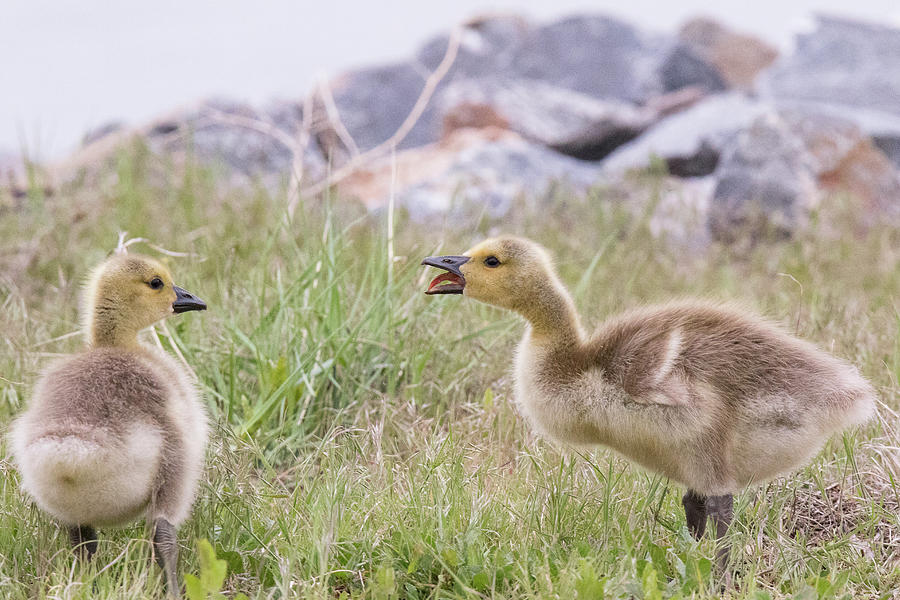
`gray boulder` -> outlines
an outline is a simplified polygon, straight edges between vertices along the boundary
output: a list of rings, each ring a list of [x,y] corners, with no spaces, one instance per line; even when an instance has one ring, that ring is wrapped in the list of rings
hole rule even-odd
[[[80,145],[83,147],[98,141],[106,137],[121,131],[125,128],[125,123],[115,120],[114,121],[110,121],[88,130],[82,137]]]
[[[302,119],[302,108],[294,102],[273,102],[261,109],[221,98],[202,102],[177,110],[138,127],[120,127],[98,136],[64,160],[50,167],[51,178],[55,186],[80,178],[102,174],[120,152],[136,140],[143,141],[154,154],[170,159],[176,164],[194,163],[220,169],[230,182],[262,181],[270,185],[282,181],[292,168],[296,152],[300,152],[298,141]],[[308,144],[302,152],[301,160],[305,176],[310,179],[320,178],[326,172],[324,159],[314,144]]]
[[[883,220],[895,222],[900,214],[900,173],[896,167],[855,122],[825,114],[806,111],[781,110],[793,133],[803,140],[808,156],[807,163],[821,190],[826,197],[835,193],[850,196],[857,210],[857,222],[867,226]]]
[[[832,17],[818,16],[816,30],[797,37],[795,53],[781,61],[767,75],[764,88],[777,99],[815,101],[846,105],[900,115],[900,29]]]
[[[249,178],[282,175],[289,172],[293,161],[295,148],[288,144],[288,140],[297,140],[302,119],[302,106],[293,102],[274,102],[263,108],[258,109],[246,104],[219,99],[204,102],[184,110],[178,111],[145,127],[144,138],[154,151],[161,154],[190,157],[203,164],[222,164],[230,173]],[[304,154],[304,164],[317,171],[323,171],[324,161],[314,145],[309,145]],[[277,129],[279,134],[270,133]]]
[[[397,149],[403,150],[437,142],[447,130],[447,121],[473,119],[499,126],[504,120],[512,130],[574,156],[596,161],[635,136],[661,115],[636,109],[668,92],[690,88],[717,91],[726,87],[715,66],[685,43],[679,43],[670,36],[649,35],[624,22],[604,16],[577,16],[539,26],[517,17],[493,17],[471,21],[464,27],[456,60],[436,90],[430,104]],[[388,140],[404,122],[422,92],[427,76],[436,69],[446,53],[450,36],[443,34],[425,43],[412,61],[350,71],[337,79],[331,85],[337,113],[353,142],[343,139],[321,104],[318,109],[317,142],[334,164],[344,164],[354,152],[364,152]],[[461,119],[453,113],[459,105],[472,114]],[[490,106],[490,114],[472,108]]]
[[[620,144],[635,137],[659,117],[655,112],[638,108],[626,103],[596,99],[540,80],[487,76],[482,78],[459,80],[448,85],[437,102],[436,110],[443,116],[444,132],[466,126],[483,126],[484,114],[491,114],[491,121],[485,124],[504,127],[521,134],[524,138],[552,148],[565,154],[588,160],[599,160]],[[458,108],[463,107],[475,116],[467,121]],[[472,113],[472,107],[483,107],[482,111]]]
[[[412,211],[424,214],[433,211],[445,211],[457,203],[472,206],[483,206],[492,216],[501,216],[507,213],[516,199],[521,198],[537,201],[555,185],[562,185],[575,191],[583,192],[598,181],[599,171],[595,166],[559,154],[540,145],[521,140],[503,140],[475,146],[457,154],[445,171],[436,177],[409,187],[398,194],[398,200]]]
[[[688,177],[709,175],[716,169],[721,151],[740,131],[746,128],[761,115],[773,110],[773,105],[757,101],[737,91],[706,98],[688,109],[661,120],[636,139],[620,147],[603,162],[603,172],[610,176],[620,174],[628,170],[647,168],[655,157],[664,161],[673,175]]]
[[[621,147],[603,162],[603,171],[609,177],[615,177],[630,169],[647,168],[655,157],[665,163],[671,173],[683,177],[701,177],[712,174],[715,185],[709,207],[708,224],[714,238],[730,241],[745,232],[757,237],[765,232],[785,235],[804,225],[811,209],[833,193],[850,194],[858,207],[861,222],[896,217],[900,208],[900,182],[896,168],[862,128],[854,120],[842,118],[843,110],[816,110],[816,104],[761,101],[736,92],[708,98],[686,110],[660,121],[637,139]]]
[[[778,100],[777,104],[780,108],[792,111],[813,114],[827,115],[836,119],[848,121],[854,124],[866,135],[872,138],[874,142],[888,157],[896,165],[900,168],[900,115],[887,112],[827,102]]]
[[[446,77],[446,82],[506,72],[515,61],[515,55],[533,26],[529,21],[519,16],[492,16],[470,20],[465,23],[456,59]],[[434,71],[443,59],[446,53],[449,41],[449,35],[445,33],[437,36],[426,42],[416,54],[416,59],[421,66],[429,72]]]
[[[520,94],[525,87],[539,88],[534,107],[528,107],[523,111],[535,116],[549,103],[566,102],[576,113],[560,118],[579,120],[585,98],[624,102],[644,102],[662,89],[658,75],[660,39],[647,37],[628,24],[607,17],[579,16],[536,27],[519,17],[500,17],[471,21],[464,29],[458,54],[452,68],[439,86],[431,103],[398,148],[402,150],[436,142],[442,134],[445,112],[481,83],[489,87],[479,94],[503,101],[514,98],[513,106],[499,106],[500,112],[522,112],[529,96]],[[381,144],[394,134],[407,117],[423,89],[426,77],[438,66],[446,51],[449,37],[441,35],[426,43],[412,61],[356,70],[344,74],[332,83],[332,94],[341,120],[361,153]],[[317,138],[324,152],[337,164],[344,163],[352,152],[321,116],[316,122],[326,123],[318,132]],[[528,124],[518,125],[513,118],[509,120],[515,130],[534,129]],[[578,92],[570,102],[561,100],[566,92]],[[501,82],[509,84],[510,90],[500,90]]]
[[[700,17],[689,20],[681,28],[678,35],[679,42],[687,47],[700,59],[710,65],[721,78],[726,87],[743,90],[752,90],[759,74],[771,65],[778,55],[776,49],[758,38],[729,29],[712,19]]]
[[[456,206],[484,207],[493,216],[503,215],[518,197],[537,200],[556,183],[577,191],[584,191],[599,180],[600,172],[596,165],[567,157],[509,131],[496,128],[455,130],[439,143],[397,153],[394,165],[389,157],[358,171],[338,185],[338,194],[356,198],[372,209],[384,206],[392,190],[398,204],[407,208],[413,216],[424,216],[447,211]]]
[[[658,71],[663,91],[668,92],[676,91],[691,86],[699,87],[707,92],[717,92],[727,90],[727,85],[715,66],[695,52],[688,44],[678,43],[670,50],[660,66]]]
[[[517,76],[540,80],[596,98],[611,99],[641,104],[660,91],[657,69],[660,61],[660,51],[665,44],[665,38],[645,34],[627,23],[606,16],[575,16],[536,28],[528,32],[515,54],[512,71]]]
[[[806,161],[805,148],[801,139],[791,133],[786,123],[775,114],[768,114],[755,120],[750,127],[740,132],[725,149],[716,172],[716,184],[709,212],[709,228],[714,238],[729,241],[742,234],[758,235],[770,227],[775,233],[785,235],[801,225],[811,207],[816,190],[816,182]]]
[[[818,16],[816,30],[798,37],[795,52],[782,60],[762,78],[761,91],[782,106],[797,107],[851,121],[871,137],[896,165],[900,165],[900,52],[900,29],[839,18]]]
[[[450,35],[442,34],[426,42],[420,49],[413,60],[354,70],[340,76],[331,83],[332,93],[339,117],[357,148],[350,149],[336,134],[321,104],[317,109],[317,140],[324,153],[337,165],[343,164],[354,151],[365,152],[385,142],[397,131],[408,116],[422,92],[427,78],[438,66],[447,52]],[[442,134],[443,114],[434,108],[444,89],[453,82],[494,73],[502,73],[513,59],[513,54],[531,25],[521,17],[493,17],[469,21],[464,27],[459,48],[452,67],[440,84],[430,104],[397,148],[403,150],[436,142]]]
[[[877,135],[873,136],[873,141],[878,148],[892,161],[895,166],[900,167],[900,135],[895,134],[893,135]]]
[[[391,137],[405,120],[414,106],[423,89],[428,72],[414,62],[401,62],[392,64],[356,70],[343,74],[331,83],[331,92],[341,121],[360,152],[364,152],[377,146]],[[432,109],[425,113],[412,130],[400,144],[399,149],[416,147],[435,141],[440,133],[440,121]],[[319,143],[325,153],[337,164],[343,163],[351,151],[338,141],[328,124],[317,131]],[[317,122],[328,123],[324,108],[318,107]]]
[[[716,185],[709,211],[709,227],[714,238],[730,241],[746,233],[754,237],[767,233],[786,235],[804,225],[811,210],[819,206],[822,200],[840,194],[848,196],[856,207],[859,224],[869,225],[885,219],[896,221],[900,214],[900,173],[854,122],[825,114],[793,109],[783,109],[762,115],[726,145],[715,173]]]

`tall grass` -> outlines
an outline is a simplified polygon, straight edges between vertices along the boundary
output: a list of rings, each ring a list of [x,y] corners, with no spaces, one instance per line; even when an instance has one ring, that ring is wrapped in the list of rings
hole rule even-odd
[[[742,552],[733,598],[891,598],[900,582],[894,422],[900,373],[900,234],[886,227],[860,235],[818,228],[789,241],[739,253],[724,246],[685,252],[651,235],[647,215],[602,190],[582,199],[561,192],[542,204],[522,201],[504,222],[469,211],[418,223],[398,211],[389,240],[386,214],[367,214],[347,201],[306,202],[288,222],[282,195],[262,189],[219,192],[216,172],[174,168],[139,150],[122,156],[113,177],[79,184],[53,198],[30,197],[0,215],[0,332],[0,430],[23,408],[36,375],[51,357],[79,349],[76,308],[81,277],[114,247],[119,230],[193,256],[168,259],[178,283],[208,301],[209,312],[177,316],[152,332],[167,349],[180,351],[197,374],[215,424],[207,477],[192,518],[180,531],[184,572],[198,571],[194,540],[207,537],[230,568],[224,591],[259,598],[718,598],[710,572],[713,547],[688,536],[680,506],[681,489],[600,449],[586,454],[558,448],[532,435],[512,404],[509,365],[521,326],[514,316],[455,297],[427,298],[422,294],[428,275],[418,264],[428,254],[460,252],[488,234],[503,230],[533,237],[552,249],[589,327],[622,308],[687,294],[736,299],[787,324],[797,333],[858,364],[882,392],[884,421],[833,440],[809,468],[738,497],[733,542]],[[0,451],[0,593],[4,598],[141,598],[162,593],[143,525],[102,533],[100,551],[91,565],[74,562],[63,533],[23,496],[4,446]],[[650,208],[666,181],[653,177],[637,186]]]

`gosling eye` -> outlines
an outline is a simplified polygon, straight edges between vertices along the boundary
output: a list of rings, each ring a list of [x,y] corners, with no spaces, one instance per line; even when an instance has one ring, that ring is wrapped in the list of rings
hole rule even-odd
[[[148,284],[153,290],[158,290],[164,287],[164,282],[158,277],[154,277]]]
[[[489,267],[494,268],[500,266],[501,262],[497,257],[493,256],[489,256],[484,260],[484,264]]]

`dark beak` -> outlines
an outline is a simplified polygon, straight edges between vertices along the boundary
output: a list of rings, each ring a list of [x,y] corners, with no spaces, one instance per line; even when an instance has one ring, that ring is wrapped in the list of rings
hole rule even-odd
[[[429,295],[444,294],[462,294],[466,284],[465,279],[459,268],[463,264],[470,260],[470,257],[464,256],[436,256],[426,258],[422,261],[421,265],[433,266],[447,271],[447,273],[441,274],[432,281],[425,293]]]
[[[183,289],[177,286],[173,286],[176,293],[176,300],[174,301],[172,306],[175,313],[180,313],[197,310],[206,310],[207,306],[206,303],[197,297]]]

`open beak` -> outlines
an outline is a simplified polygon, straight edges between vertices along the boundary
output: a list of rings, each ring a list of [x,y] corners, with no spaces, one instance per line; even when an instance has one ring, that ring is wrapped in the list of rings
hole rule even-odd
[[[448,271],[434,278],[425,293],[429,295],[444,294],[462,294],[466,284],[465,279],[459,268],[463,264],[470,260],[470,257],[464,256],[436,256],[425,258],[421,264],[436,267]]]
[[[174,313],[180,313],[197,310],[206,310],[207,306],[204,301],[183,289],[177,286],[173,286],[176,294],[176,298],[172,305]]]

